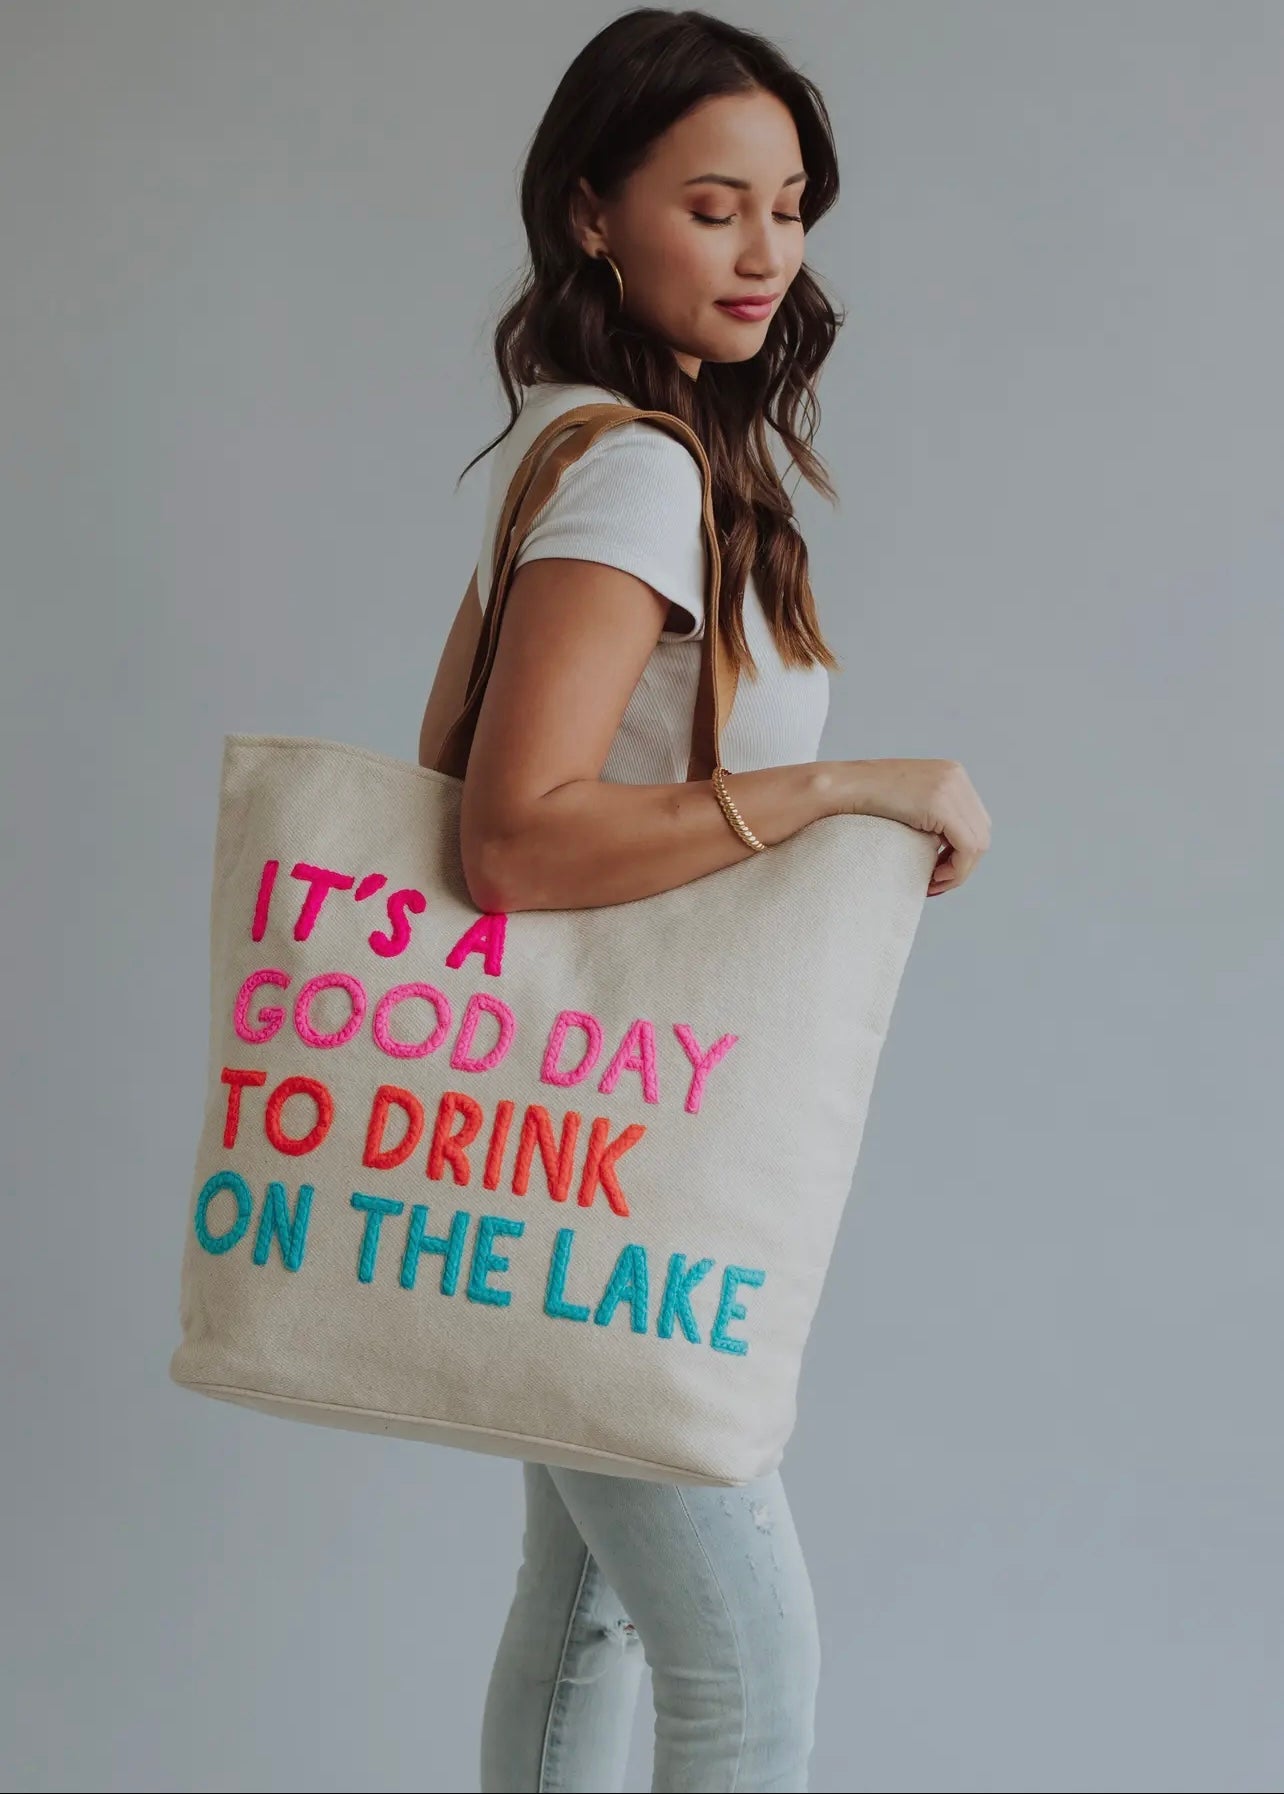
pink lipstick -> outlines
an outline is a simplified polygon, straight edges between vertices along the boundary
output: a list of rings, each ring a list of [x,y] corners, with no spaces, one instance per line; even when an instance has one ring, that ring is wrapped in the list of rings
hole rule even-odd
[[[760,300],[735,302],[723,301],[715,302],[721,310],[744,321],[759,322],[765,319],[771,312],[775,303],[774,296]]]

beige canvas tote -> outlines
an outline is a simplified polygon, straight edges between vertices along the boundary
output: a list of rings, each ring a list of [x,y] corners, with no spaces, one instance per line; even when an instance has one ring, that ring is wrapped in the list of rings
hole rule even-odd
[[[484,914],[469,900],[459,856],[459,813],[464,769],[522,538],[565,470],[604,431],[636,418],[676,435],[697,459],[704,481],[707,609],[688,778],[710,777],[732,686],[719,645],[720,564],[707,457],[687,424],[663,412],[599,403],[561,413],[533,442],[511,483],[496,536],[495,568],[465,706],[432,769],[331,740],[248,734],[224,736],[211,895],[208,1078],[181,1264],[180,1340],[168,1367],[177,1384],[274,1415],[675,1484],[738,1486],[777,1467],[794,1425],[801,1363],[857,1162],[875,1071],[934,865],[938,838],[879,816],[830,816],[724,869],[645,899],[600,908]]]

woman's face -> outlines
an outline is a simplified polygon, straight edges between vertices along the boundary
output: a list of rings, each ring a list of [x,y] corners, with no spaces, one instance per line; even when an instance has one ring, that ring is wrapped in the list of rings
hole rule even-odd
[[[668,342],[684,371],[696,378],[702,361],[735,362],[750,358],[761,348],[771,320],[804,259],[804,229],[799,217],[804,172],[797,132],[790,111],[775,95],[758,90],[705,100],[658,138],[646,163],[631,175],[614,201],[599,200],[583,179],[580,242],[589,256],[605,248],[621,270],[628,316]],[[738,317],[719,303],[770,293],[772,303],[753,317]],[[617,293],[609,268],[602,269],[609,292]]]

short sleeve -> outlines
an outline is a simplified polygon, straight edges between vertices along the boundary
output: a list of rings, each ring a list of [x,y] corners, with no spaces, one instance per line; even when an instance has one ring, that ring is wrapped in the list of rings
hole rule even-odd
[[[557,489],[539,511],[517,557],[516,567],[534,559],[557,558],[598,561],[634,574],[688,614],[690,625],[662,632],[663,640],[689,640],[703,634],[705,573],[702,472],[687,446],[660,427],[633,420],[604,432],[563,474]]]

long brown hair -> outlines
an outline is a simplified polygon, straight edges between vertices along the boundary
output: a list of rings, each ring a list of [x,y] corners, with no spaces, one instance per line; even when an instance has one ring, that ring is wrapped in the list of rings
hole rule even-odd
[[[743,627],[744,587],[751,570],[777,649],[786,665],[839,667],[820,630],[808,574],[808,553],[768,446],[767,424],[776,430],[804,478],[833,502],[837,496],[811,443],[821,414],[813,383],[842,322],[805,262],[782,299],[758,354],[737,363],[703,363],[698,381],[685,376],[666,344],[617,313],[618,294],[608,265],[587,257],[572,230],[571,197],[582,174],[601,197],[610,198],[645,159],[653,141],[696,104],[713,96],[767,90],[784,102],[793,117],[808,175],[799,207],[807,230],[834,205],[840,185],[831,123],[819,91],[767,39],[700,11],[642,7],[620,15],[588,42],[567,68],[530,144],[520,183],[520,206],[529,246],[529,265],[494,333],[494,355],[512,415],[504,430],[468,463],[460,477],[510,433],[521,411],[518,387],[551,380],[602,386],[633,405],[670,412],[691,425],[709,456],[723,567],[720,634],[737,666],[754,668]]]

